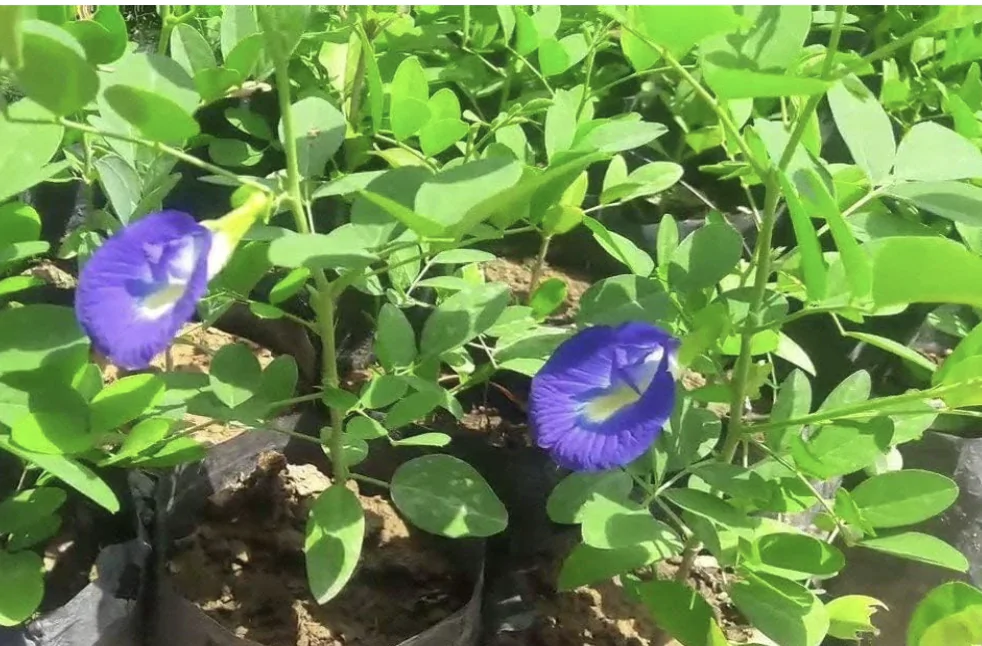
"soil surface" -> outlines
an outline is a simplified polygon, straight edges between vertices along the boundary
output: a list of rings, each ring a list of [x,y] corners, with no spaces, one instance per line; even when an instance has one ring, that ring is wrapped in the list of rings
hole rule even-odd
[[[511,289],[513,296],[518,302],[527,303],[534,259],[517,260],[508,258],[498,258],[487,263],[484,269],[486,279],[491,282],[501,282],[507,284]],[[566,324],[572,322],[579,308],[579,302],[582,295],[591,285],[591,281],[586,277],[554,269],[545,264],[540,279],[540,284],[549,278],[558,278],[567,285],[567,299],[546,322],[553,324]]]
[[[239,636],[270,646],[392,646],[426,629],[463,607],[470,596],[470,586],[442,554],[422,544],[385,497],[358,495],[366,515],[366,534],[358,570],[340,595],[322,607],[310,596],[303,553],[304,529],[311,504],[331,481],[314,465],[288,465],[283,455],[271,452],[261,455],[255,472],[235,486],[211,496],[202,521],[194,533],[180,541],[168,567],[182,593],[213,618]]]
[[[538,599],[537,610],[541,614],[535,625],[526,631],[500,634],[492,638],[486,646],[682,646],[669,638],[655,625],[646,609],[627,592],[618,578],[592,586],[585,586],[569,591],[557,591],[555,586],[562,564],[562,558],[557,559],[532,571],[531,582]],[[728,640],[735,644],[748,643],[752,634],[724,591],[724,575],[713,557],[697,557],[688,581],[710,604]],[[657,564],[656,570],[639,573],[639,579],[648,580],[655,576],[664,579],[674,578],[678,566],[678,558]]]

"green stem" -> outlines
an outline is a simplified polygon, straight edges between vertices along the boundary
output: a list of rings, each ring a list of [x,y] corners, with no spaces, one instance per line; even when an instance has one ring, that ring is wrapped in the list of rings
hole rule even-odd
[[[430,170],[437,170],[436,165],[428,159],[425,155],[402,142],[384,135],[377,133],[373,136],[380,141],[393,145],[411,154],[422,161]]]
[[[248,186],[266,193],[271,193],[272,189],[266,185],[241,176],[199,159],[180,150],[162,143],[122,134],[103,132],[96,128],[62,118],[52,120],[40,119],[21,119],[7,116],[6,120],[12,123],[18,123],[32,125],[60,125],[69,129],[127,142],[143,146],[173,157],[206,171],[235,181],[241,185]]]
[[[752,366],[752,339],[762,323],[762,307],[771,270],[771,247],[777,207],[780,196],[778,176],[786,170],[803,135],[809,119],[821,100],[821,94],[810,98],[796,119],[796,123],[776,168],[759,175],[765,183],[765,199],[762,223],[755,250],[755,260],[756,268],[748,318],[741,334],[740,351],[735,365],[733,377],[733,398],[731,402],[729,422],[723,446],[720,452],[720,460],[728,463],[732,461],[742,438],[744,422],[743,405],[747,395],[750,373]],[[844,5],[836,8],[836,15],[822,71],[822,79],[830,75],[841,32],[845,11]]]
[[[275,77],[281,115],[286,165],[288,200],[298,231],[302,234],[311,233],[303,205],[295,131],[290,100],[289,57],[280,50],[278,40],[275,36],[275,27],[265,7],[259,9],[260,19],[267,37],[267,44],[272,50],[275,68]],[[322,378],[325,391],[339,388],[335,331],[335,295],[324,272],[320,270],[312,272],[318,297],[315,301],[318,328],[322,343]],[[347,468],[343,452],[343,416],[341,410],[330,406],[331,426],[324,431],[329,444],[335,482],[343,483],[347,480]]]
[[[529,301],[538,286],[541,276],[552,237],[550,234],[543,236],[539,251],[532,272],[528,292]]]
[[[173,20],[170,5],[162,5],[160,11],[162,25],[157,47],[157,54],[161,56],[166,55],[172,30],[174,29],[175,24]]]
[[[767,169],[755,160],[746,141],[728,113],[691,73],[666,49],[629,25],[622,23],[621,27],[631,33],[657,51],[669,66],[673,69],[687,82],[691,85],[696,93],[713,111],[719,120],[721,125],[733,138],[747,162],[762,181],[767,176]]]
[[[351,479],[367,483],[386,489],[390,489],[390,484],[384,481],[368,476],[352,472],[348,474]]]
[[[776,207],[780,194],[776,180],[771,176],[767,178],[764,209],[761,227],[755,250],[755,259],[756,269],[748,319],[741,337],[740,351],[734,369],[733,382],[733,397],[730,404],[729,422],[726,436],[720,455],[720,460],[728,463],[732,461],[742,435],[743,421],[743,407],[748,388],[750,371],[752,367],[752,341],[756,330],[762,323],[762,305],[766,292],[767,281],[770,273],[770,256],[772,239],[776,215]]]
[[[541,82],[551,96],[555,96],[555,93],[551,86],[546,79],[537,68],[530,63],[526,58],[511,47],[506,47],[508,52],[522,62],[525,66],[529,68],[532,72]]]

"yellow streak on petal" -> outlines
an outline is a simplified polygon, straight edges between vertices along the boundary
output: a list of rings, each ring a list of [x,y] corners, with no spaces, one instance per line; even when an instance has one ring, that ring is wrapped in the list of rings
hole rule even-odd
[[[589,421],[596,423],[604,422],[626,407],[636,403],[642,396],[626,384],[621,384],[605,394],[598,397],[587,404],[583,410]]]

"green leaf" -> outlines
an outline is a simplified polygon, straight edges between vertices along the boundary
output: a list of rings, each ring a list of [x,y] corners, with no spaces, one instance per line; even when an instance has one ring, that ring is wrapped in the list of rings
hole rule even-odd
[[[427,415],[441,404],[441,398],[437,393],[430,391],[422,391],[413,393],[397,402],[388,412],[385,419],[385,426],[390,429],[398,429]]]
[[[878,348],[901,358],[916,366],[918,366],[930,372],[934,372],[938,366],[921,354],[907,346],[888,338],[876,335],[859,332],[845,331],[842,336],[856,339],[862,342]]]
[[[0,58],[5,59],[10,69],[17,70],[22,66],[23,62],[21,23],[24,18],[24,13],[21,6],[9,5],[0,8]]]
[[[697,7],[693,6],[646,6],[634,8],[631,18],[633,22],[630,26],[657,44],[668,49],[676,58],[680,58],[696,45],[711,36],[732,31],[740,24],[740,19],[730,6]]]
[[[76,320],[74,312],[71,308],[52,305],[28,305],[23,307],[0,309],[0,374],[8,372],[26,372],[36,370],[45,365],[57,364],[79,366],[87,359],[89,345]]]
[[[829,88],[828,99],[837,127],[855,162],[866,174],[874,185],[883,182],[889,176],[897,150],[891,121],[877,99],[862,81],[856,75],[851,75]]]
[[[125,225],[129,222],[140,201],[142,190],[141,182],[138,174],[123,158],[117,155],[110,154],[99,158],[95,162],[95,167],[99,174],[100,181],[118,219]]]
[[[256,357],[248,347],[238,342],[221,348],[212,359],[209,377],[209,382],[214,393],[222,403],[229,407],[234,408],[251,398],[259,388],[262,377],[262,369]]]
[[[93,446],[97,437],[90,433],[87,403],[79,393],[68,386],[55,383],[30,392],[27,413],[16,418],[11,425],[11,439],[21,448],[38,453],[51,454],[71,454],[84,452]]]
[[[921,601],[914,610],[909,623],[906,642],[907,646],[962,646],[954,643],[944,644],[930,644],[923,640],[924,635],[931,627],[949,617],[965,610],[982,607],[982,592],[969,584],[959,581],[950,581],[939,586],[930,591]]]
[[[468,536],[485,537],[499,533],[506,528],[508,520],[507,510],[478,472],[464,461],[449,455],[435,454],[412,459],[398,468],[392,478],[390,491],[393,502],[413,524],[428,532],[453,538]]]
[[[557,588],[561,591],[572,590],[581,586],[599,583],[618,575],[633,571],[665,558],[662,552],[655,545],[648,543],[615,550],[609,550],[594,548],[584,544],[578,544],[565,559],[558,577]]]
[[[0,249],[9,245],[20,243],[35,241],[39,238],[41,231],[41,223],[40,216],[34,208],[24,203],[15,201],[0,206]]]
[[[407,437],[402,439],[392,441],[393,446],[418,446],[441,447],[447,446],[451,442],[452,438],[448,435],[444,433],[434,432],[429,432]]]
[[[70,115],[80,110],[95,97],[100,83],[95,71],[86,60],[84,50],[79,42],[65,30],[40,20],[24,20],[21,24],[21,35],[23,46],[23,65],[17,72],[18,84],[29,98],[59,116]],[[51,72],[57,69],[57,82],[51,82]]]
[[[91,432],[98,433],[115,430],[140,416],[158,403],[166,385],[159,377],[151,374],[139,374],[124,377],[112,383],[96,394],[90,403],[90,414]]]
[[[751,529],[756,525],[754,521],[732,505],[718,497],[708,493],[692,489],[671,489],[662,494],[665,499],[686,511],[733,530],[740,530]]]
[[[661,124],[641,121],[637,113],[630,113],[622,117],[612,119],[594,120],[582,125],[577,131],[571,146],[572,150],[599,151],[613,153],[635,149],[650,143],[664,134],[669,130]],[[670,167],[678,167],[670,162],[651,162],[633,172],[637,173],[647,166],[655,164],[658,171],[643,171],[635,182],[640,183],[657,180],[661,182],[667,181],[660,177],[663,173],[671,174]],[[677,170],[681,175],[681,167]],[[677,179],[668,185],[674,184]]]
[[[567,293],[567,285],[561,278],[550,278],[540,283],[531,295],[529,299],[529,306],[532,308],[533,314],[538,320],[543,320],[554,312],[566,301]]]
[[[875,528],[891,528],[914,524],[935,516],[949,507],[958,497],[958,488],[954,481],[940,474],[922,470],[908,469],[878,475],[862,482],[852,490],[852,498],[869,524]]]
[[[830,84],[820,79],[783,74],[768,73],[739,68],[740,62],[724,52],[714,52],[705,56],[702,62],[702,68],[706,82],[719,98],[728,100],[744,98],[793,96],[804,96],[825,93]]]
[[[887,189],[887,195],[911,202],[919,208],[955,222],[975,227],[982,225],[982,216],[979,211],[982,207],[982,188],[966,183],[954,181],[941,181],[937,182],[914,182],[895,185]]]
[[[78,40],[84,49],[89,62],[95,64],[111,64],[127,52],[128,40],[128,35],[126,22],[117,6],[101,6],[90,19],[78,20],[61,25]]]
[[[252,33],[238,41],[230,52],[225,54],[223,49],[225,71],[230,72],[237,78],[249,78],[256,70],[257,66],[263,62],[264,40],[263,35],[259,33]],[[244,6],[239,9],[249,9]]]
[[[304,34],[311,11],[311,6],[295,5],[275,5],[264,7],[258,10],[265,12],[265,20],[268,20],[268,26],[271,30],[264,30],[264,36],[273,43],[276,51],[281,55],[288,58],[294,51]]]
[[[179,143],[200,133],[198,123],[187,111],[163,96],[137,88],[121,85],[115,85],[106,89],[102,95],[114,111],[131,124],[145,137],[154,141],[169,143]]]
[[[663,215],[658,227],[656,239],[656,257],[660,276],[663,272],[667,272],[671,257],[674,255],[679,243],[679,234],[678,227],[673,217],[669,214]]]
[[[20,124],[7,121],[5,115],[0,114],[0,139],[5,143],[0,149],[0,202],[3,202],[42,181],[53,173],[51,169],[58,170],[56,165],[46,166],[59,148],[64,134],[64,128],[58,124],[46,125]],[[53,114],[26,98],[8,105],[9,116],[19,119],[53,120]]]
[[[869,259],[865,251],[855,239],[834,199],[817,173],[811,169],[804,169],[801,173],[810,191],[810,195],[804,197],[804,202],[811,212],[825,218],[839,252],[854,299],[864,299],[870,294],[872,287],[872,270]]]
[[[391,375],[378,375],[367,383],[361,394],[360,403],[363,407],[374,409],[384,408],[401,399],[406,393],[408,386],[405,381],[398,377]]]
[[[15,534],[10,535],[7,545],[7,549],[14,552],[32,548],[45,542],[54,537],[61,528],[62,520],[60,516],[54,515],[40,517],[34,524]]]
[[[873,295],[876,306],[880,308],[909,303],[946,303],[971,305],[982,308],[982,260],[959,243],[949,239],[916,236],[912,237],[887,237],[867,243],[873,259]],[[918,263],[911,263],[910,258],[918,258]]]
[[[427,156],[434,156],[446,150],[465,137],[469,130],[467,124],[457,119],[441,119],[437,120],[429,120],[419,132],[420,147]]]
[[[982,151],[969,141],[951,130],[933,122],[925,122],[914,125],[901,141],[897,151],[894,173],[897,179],[932,182],[936,181],[982,178]]]
[[[669,456],[668,467],[671,471],[684,468],[696,460],[708,454],[717,443],[722,427],[720,419],[710,410],[693,405],[686,400],[686,403],[676,408],[669,422],[656,442]]]
[[[893,423],[889,418],[880,417],[861,421],[852,421],[844,420],[832,425],[823,425],[807,440],[795,435],[791,440],[791,453],[798,467],[804,471],[820,478],[829,478],[853,473],[867,467],[890,448],[894,431]]]
[[[578,92],[571,90],[558,90],[553,97],[553,102],[546,113],[545,124],[545,147],[548,159],[552,161],[558,153],[568,150],[572,147],[577,130],[577,111],[579,107],[582,91]]]
[[[38,487],[21,491],[0,502],[0,534],[9,534],[18,533],[36,524],[46,516],[54,514],[65,503],[66,495],[64,491],[56,487]]]
[[[871,622],[872,615],[876,612],[878,607],[886,609],[886,605],[874,598],[862,595],[846,595],[834,599],[826,603],[826,610],[830,619],[829,635],[837,639],[852,641],[861,641],[868,635],[875,636],[879,632]]]
[[[781,646],[819,646],[826,637],[830,624],[830,620],[824,605],[806,588],[796,583],[774,576],[754,573],[744,570],[741,579],[731,584],[729,591],[734,603],[752,625]]]
[[[696,290],[708,288],[719,282],[737,265],[742,253],[742,240],[740,235],[730,224],[717,220],[710,220],[707,224],[696,230],[683,240],[673,254],[668,272],[670,283],[683,290]]]
[[[206,103],[212,103],[223,99],[229,91],[241,81],[241,77],[238,72],[224,68],[210,68],[197,72],[194,77],[193,82],[196,91]]]
[[[553,522],[567,524],[577,524],[582,522],[585,505],[595,496],[615,501],[626,500],[633,487],[633,482],[629,474],[621,470],[598,472],[575,472],[568,475],[553,489],[547,501],[547,514]]]
[[[459,292],[441,302],[426,320],[421,334],[420,351],[423,356],[435,356],[464,344],[485,331],[496,322],[508,304],[509,292],[504,284],[490,283]]]
[[[657,281],[630,275],[624,275],[601,280],[590,287],[581,297],[577,323],[582,326],[591,325],[615,325],[630,321],[639,320],[661,325],[677,317],[677,311],[669,296]]]
[[[6,437],[0,436],[0,449],[5,450],[43,469],[112,513],[119,511],[119,502],[112,490],[94,473],[86,466],[70,458],[60,455],[48,455],[21,449],[10,442]]]
[[[725,646],[729,644],[715,618],[715,614],[712,608],[698,592],[683,583],[669,580],[651,580],[636,585],[635,589],[642,603],[651,614],[658,625],[683,646]]]
[[[592,164],[608,157],[605,153],[574,153],[559,155],[544,172],[529,170],[517,184],[497,195],[485,200],[471,209],[457,228],[458,237],[470,231],[478,224],[490,219],[493,225],[501,229],[505,229],[522,218],[528,212],[537,214],[544,211],[550,206],[563,201],[572,187],[576,186],[582,173]]]
[[[368,190],[361,190],[358,195],[369,203],[379,208],[416,233],[421,236],[441,237],[445,234],[446,228],[443,224],[427,216],[422,215],[395,200]]]
[[[816,375],[816,369],[811,359],[802,347],[792,339],[782,332],[779,333],[778,345],[774,352],[779,357],[798,367],[812,375]]]
[[[478,223],[469,217],[471,212],[519,183],[522,178],[523,164],[515,160],[503,158],[488,158],[461,164],[445,170],[428,178],[420,185],[415,197],[414,211],[429,220],[437,221],[447,230],[457,229],[459,235],[466,233]]]
[[[385,427],[371,417],[363,416],[356,416],[349,420],[345,428],[345,433],[352,438],[367,440],[377,439],[382,437],[386,437],[388,433]]]
[[[162,442],[167,436],[173,424],[172,420],[160,417],[143,420],[132,428],[126,435],[121,446],[111,458],[103,462],[103,465],[116,463],[135,457]]]
[[[683,170],[681,166],[672,162],[651,162],[636,169],[620,182],[608,186],[606,181],[601,195],[600,202],[606,204],[621,201],[628,201],[641,197],[660,193],[672,187],[682,178]]]
[[[328,234],[292,234],[279,237],[270,243],[268,251],[268,259],[273,265],[290,268],[304,267],[311,269],[351,268],[368,266],[376,257],[367,251],[367,245],[355,235],[352,225],[348,224],[333,230]]]
[[[177,25],[171,33],[170,48],[171,57],[177,62],[193,77],[200,71],[217,67],[217,62],[211,47],[202,35],[193,27],[185,22]]]
[[[932,385],[937,385],[945,381],[953,369],[960,363],[975,356],[982,354],[982,323],[972,329],[958,344],[935,373],[932,378]]]
[[[308,582],[312,594],[319,604],[324,604],[338,595],[353,575],[360,558],[365,532],[365,521],[364,512],[356,494],[342,485],[332,485],[319,495],[311,508],[306,525],[304,547]]]
[[[801,52],[803,45],[811,27],[812,13],[807,6],[741,6],[736,9],[744,21],[751,22],[752,26],[744,33],[727,35],[729,47],[743,58],[752,61],[756,69],[785,69],[795,62]]]
[[[973,646],[982,642],[982,606],[972,606],[947,617],[930,626],[925,632],[919,643],[923,646]]]
[[[303,177],[323,177],[326,164],[334,156],[344,139],[346,124],[343,114],[328,101],[320,97],[310,96],[299,101],[291,106],[291,110],[300,172]],[[278,130],[280,142],[286,145],[282,119]]]
[[[757,542],[757,549],[761,561],[773,574],[787,578],[807,578],[812,575],[827,577],[837,574],[846,564],[844,555],[834,546],[808,535],[788,533],[773,533],[760,537]]]
[[[417,356],[415,332],[402,310],[386,302],[382,307],[378,321],[374,350],[383,366],[390,371],[400,367],[410,366]]]
[[[633,502],[623,502],[612,500],[594,493],[579,513],[584,544],[601,549],[619,549],[645,543],[653,544],[661,550],[665,557],[681,553],[683,546],[682,542],[672,529],[664,523],[655,519],[648,510]]]
[[[634,274],[644,277],[649,276],[654,269],[654,261],[650,255],[640,249],[629,239],[615,232],[610,231],[599,221],[586,215],[583,219],[584,224],[593,234],[594,238],[607,253],[628,267]]]
[[[961,572],[967,572],[969,567],[968,562],[964,555],[955,548],[940,539],[930,535],[917,532],[904,532],[896,534],[867,539],[857,543],[858,546],[889,554],[903,558]]]
[[[4,576],[4,586],[0,587],[0,626],[15,626],[30,618],[38,608],[44,596],[44,565],[40,556],[30,551],[11,553],[0,549],[0,569]]]
[[[391,102],[389,115],[391,126],[397,140],[402,141],[419,131],[429,120],[431,116],[429,107],[427,103],[429,98],[428,85],[425,72],[418,58],[412,55],[402,61],[396,71],[390,87]]]
[[[209,156],[214,162],[224,166],[253,166],[260,162],[264,152],[253,148],[248,142],[236,139],[214,139],[209,143],[208,150]]]
[[[222,19],[220,25],[220,45],[223,56],[228,59],[230,54],[241,41],[254,35],[259,35],[259,27],[254,7],[245,5],[222,7]]]

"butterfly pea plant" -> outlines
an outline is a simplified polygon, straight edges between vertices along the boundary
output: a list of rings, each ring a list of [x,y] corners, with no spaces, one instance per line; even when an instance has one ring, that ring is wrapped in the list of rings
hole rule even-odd
[[[66,487],[113,512],[120,502],[103,477],[107,469],[168,467],[204,456],[185,414],[261,429],[289,405],[314,402],[326,411],[319,442],[331,461],[334,481],[311,508],[305,545],[311,593],[324,604],[341,592],[359,562],[365,519],[348,479],[388,487],[394,503],[418,528],[448,537],[487,537],[506,530],[508,511],[473,466],[447,453],[450,435],[420,428],[439,410],[463,417],[459,395],[507,374],[530,379],[528,418],[531,437],[568,474],[550,494],[546,511],[554,522],[579,526],[583,541],[565,558],[557,585],[566,590],[618,577],[639,608],[684,646],[728,644],[714,610],[687,582],[697,556],[708,553],[721,565],[728,596],[749,625],[780,646],[818,645],[827,635],[853,641],[875,630],[871,618],[882,602],[859,594],[830,598],[822,584],[846,568],[843,544],[965,572],[969,563],[953,546],[911,527],[946,510],[959,493],[947,475],[902,467],[897,447],[917,441],[937,420],[977,416],[982,373],[974,308],[982,307],[978,180],[982,177],[977,115],[982,99],[970,35],[982,16],[971,8],[649,7],[162,7],[160,39],[148,46],[133,43],[120,8],[106,5],[91,13],[39,7],[0,7],[0,69],[11,83],[0,121],[0,295],[0,448],[15,459],[24,476],[0,506],[0,572],[19,584],[0,589],[0,623],[16,624],[33,614],[44,592],[37,545],[56,530]],[[297,395],[297,361],[284,355],[263,368],[243,344],[216,351],[208,375],[145,369],[177,341],[196,314],[204,328],[237,303],[259,318],[288,320],[320,341],[317,392]],[[41,182],[77,181],[88,201],[85,216],[55,252],[80,263],[74,309],[29,303],[38,279],[20,270],[48,252],[37,213],[17,196]],[[790,332],[793,321],[827,316],[841,333],[907,363],[914,389],[884,394],[866,371],[854,372],[819,402],[811,401],[815,364]],[[908,644],[932,646],[979,625],[977,590],[954,582],[931,592],[911,619]],[[863,325],[923,303],[947,305],[933,316],[962,339],[940,367],[896,339],[863,330]],[[357,291],[379,303],[370,320],[374,363],[363,386],[342,388],[337,323],[345,294]],[[589,286],[568,326],[554,323],[568,286],[545,272],[548,256],[584,240],[622,269]],[[527,295],[484,277],[495,246],[523,236],[535,242]],[[432,447],[433,453],[406,461],[386,483],[358,471],[375,442]],[[226,204],[173,204],[187,172],[196,192],[218,188]],[[675,217],[665,209],[680,188],[699,197],[700,217]],[[89,348],[133,373],[105,385]],[[824,135],[820,115],[828,115],[845,148],[836,153]],[[737,210],[750,219],[751,236],[733,226]],[[198,122],[209,111],[221,114],[220,128]],[[621,226],[631,212],[641,213],[639,228]],[[659,562],[673,563],[672,577],[657,576]]]

